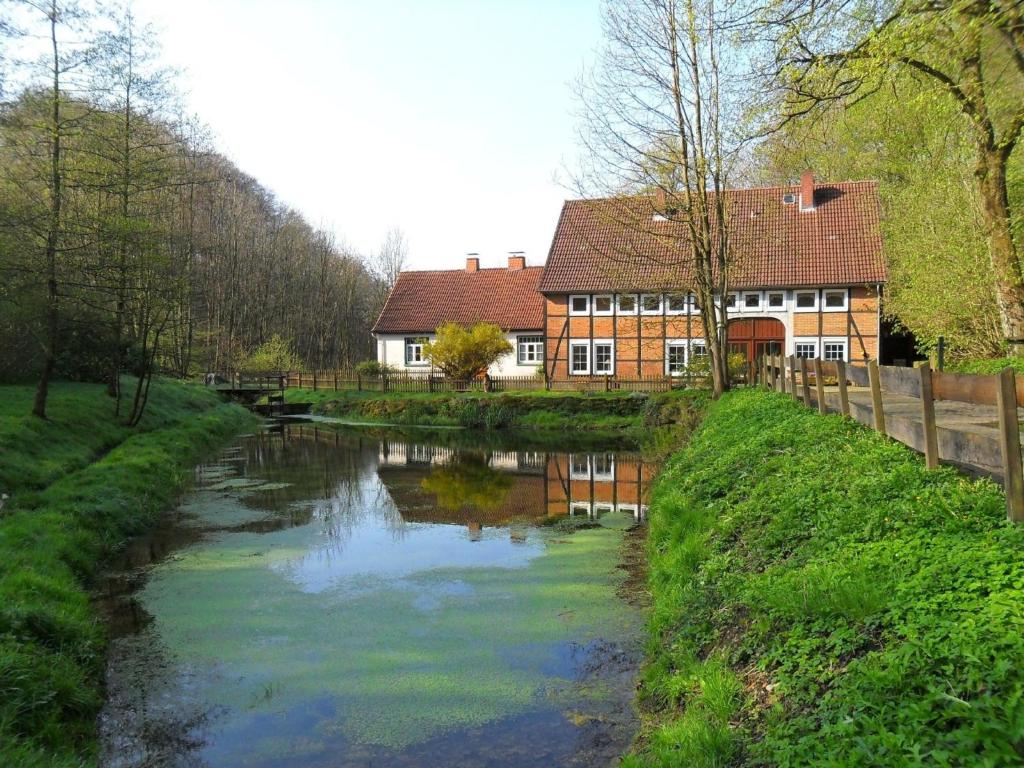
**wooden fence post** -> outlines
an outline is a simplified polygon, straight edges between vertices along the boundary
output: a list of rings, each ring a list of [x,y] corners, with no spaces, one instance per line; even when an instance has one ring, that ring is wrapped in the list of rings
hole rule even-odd
[[[336,368],[333,373],[333,377],[334,389],[336,391],[338,391],[338,372]]]
[[[868,365],[869,381],[871,390],[873,413],[874,426],[877,431],[883,434],[886,434],[885,418],[880,383],[880,377],[877,360],[869,360]]]
[[[1024,522],[1024,469],[1022,463],[1014,370],[1007,367],[997,375],[997,403],[999,414],[1000,437],[1007,511],[1007,516],[1010,521],[1016,523]]]
[[[388,376],[386,372],[381,374],[381,392],[388,392]]]
[[[919,367],[921,393],[922,415],[925,449],[926,466],[930,469],[938,468],[939,461],[936,422],[934,403],[932,375],[930,365],[926,362]]]
[[[810,394],[810,385],[808,375],[807,362],[807,358],[803,357],[799,357],[801,378],[802,396],[803,403],[810,408],[811,403]]]
[[[790,393],[795,400],[800,401],[797,385],[797,370],[796,357],[792,355],[789,358],[789,364],[790,370],[789,374],[790,386]]]
[[[837,373],[839,392],[841,413],[846,417],[850,417],[850,409],[847,384],[845,361],[838,360],[835,362]]]
[[[312,373],[313,377],[313,391],[317,391],[318,387],[317,372],[315,368]]]
[[[823,415],[827,413],[827,407],[825,399],[824,386],[822,368],[822,361],[816,357],[813,361],[815,380],[816,394],[818,402],[818,412]]]
[[[357,391],[362,391],[362,379],[361,374],[357,372],[356,376],[357,380]]]
[[[785,358],[781,355],[779,355],[776,360],[778,368],[776,372],[777,384],[777,388],[780,393],[785,394],[787,390],[786,389],[785,364]]]

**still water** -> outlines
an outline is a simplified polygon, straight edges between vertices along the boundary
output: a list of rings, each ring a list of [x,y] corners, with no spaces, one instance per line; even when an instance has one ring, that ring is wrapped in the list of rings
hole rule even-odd
[[[238,441],[214,462],[197,468],[194,489],[151,535],[133,542],[101,595],[113,634],[107,666],[108,700],[100,721],[105,766],[590,766],[615,764],[636,731],[633,701],[644,617],[635,586],[647,492],[655,467],[633,454],[559,443],[559,452],[520,444],[495,444],[468,432],[390,432],[296,423],[273,426]]]

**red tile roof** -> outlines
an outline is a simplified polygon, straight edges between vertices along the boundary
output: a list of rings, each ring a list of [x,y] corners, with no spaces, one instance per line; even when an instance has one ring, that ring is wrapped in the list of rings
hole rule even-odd
[[[429,333],[445,322],[455,322],[466,325],[484,321],[496,324],[507,331],[540,330],[544,327],[544,299],[537,289],[543,267],[527,267],[522,269],[490,268],[469,272],[464,269],[439,271],[410,271],[401,273],[373,329],[374,333]]]
[[[886,278],[879,219],[881,210],[875,181],[816,184],[814,211],[800,212],[799,203],[783,204],[783,194],[799,194],[799,186],[748,189],[728,191],[733,259],[730,269],[730,287],[737,289],[771,287],[836,286],[882,283]],[[547,293],[684,289],[692,287],[692,266],[684,249],[686,225],[676,221],[654,221],[654,199],[645,197],[566,201],[538,290]]]

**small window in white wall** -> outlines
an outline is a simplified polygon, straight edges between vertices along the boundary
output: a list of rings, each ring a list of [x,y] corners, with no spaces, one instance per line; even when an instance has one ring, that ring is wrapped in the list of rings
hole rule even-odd
[[[689,355],[688,362],[693,362],[695,357],[705,357],[708,353],[706,345],[703,339],[695,339],[690,341],[689,346]]]
[[[823,291],[822,304],[822,310],[825,312],[833,312],[846,311],[848,307],[848,291],[845,289],[827,289]]]
[[[772,291],[767,294],[766,302],[768,309],[774,311],[780,311],[785,309],[786,305],[786,295],[784,291]]]
[[[613,314],[614,307],[612,295],[598,295],[593,297],[593,314],[596,316],[604,316]]]
[[[701,310],[700,304],[697,294],[690,294],[690,310],[691,314],[700,314]]]
[[[794,291],[794,310],[797,312],[810,312],[817,311],[818,307],[818,293],[815,289],[808,291]]]
[[[827,361],[847,361],[847,340],[842,338],[827,338],[822,340],[822,358]]]
[[[762,294],[759,292],[744,292],[742,296],[742,307],[744,311],[759,311],[762,307]]]
[[[685,372],[686,362],[686,341],[670,341],[666,343],[666,373],[669,375],[680,375]]]
[[[817,339],[809,340],[796,340],[794,346],[794,353],[797,358],[801,358],[812,359],[817,357]]]
[[[725,305],[726,309],[731,311],[737,309],[737,294],[733,293],[729,293],[726,298]]]
[[[686,294],[670,294],[666,296],[666,312],[670,315],[677,315],[686,313],[688,306],[688,298]]]
[[[406,337],[404,341],[405,343],[405,363],[407,366],[426,365],[429,364],[424,355],[424,346],[428,341],[427,337]]]
[[[619,294],[617,297],[617,310],[619,315],[632,315],[637,313],[637,299],[635,294]]]
[[[593,344],[593,373],[599,375],[612,375],[614,372],[614,343],[610,340],[595,340]]]
[[[588,315],[590,310],[590,297],[586,295],[574,295],[569,297],[569,315]]]
[[[544,336],[533,335],[529,336],[517,336],[517,362],[521,365],[538,364],[543,361],[544,353]]]
[[[643,294],[641,297],[641,312],[645,315],[659,315],[662,311],[662,296],[659,294]]]
[[[575,375],[585,375],[590,373],[590,361],[589,357],[590,349],[590,345],[589,341],[570,342],[570,372]]]

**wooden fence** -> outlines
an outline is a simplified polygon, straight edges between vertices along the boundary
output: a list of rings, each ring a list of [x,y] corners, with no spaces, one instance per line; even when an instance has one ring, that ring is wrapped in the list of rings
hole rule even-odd
[[[639,377],[633,378],[610,376],[577,377],[567,380],[546,379],[539,376],[502,376],[466,381],[454,381],[437,374],[392,373],[374,377],[360,375],[350,371],[317,371],[313,372],[289,372],[281,376],[285,386],[317,390],[399,392],[456,392],[479,391],[497,392],[520,391],[620,391],[661,392],[682,386],[683,382],[677,378],[662,376]]]
[[[795,357],[765,356],[759,362],[756,378],[764,386],[787,394],[822,413],[837,412],[866,424],[924,454],[927,467],[936,467],[941,459],[959,465],[979,469],[1002,478],[1006,494],[1007,516],[1014,522],[1024,522],[1024,474],[1017,407],[1024,406],[1024,378],[1017,380],[1011,367],[991,376],[946,373],[932,370],[927,363],[915,368],[880,366],[873,360],[864,365]],[[953,421],[936,423],[936,401],[946,401],[971,405]],[[907,412],[908,397],[913,407]],[[890,413],[885,413],[888,399]]]

